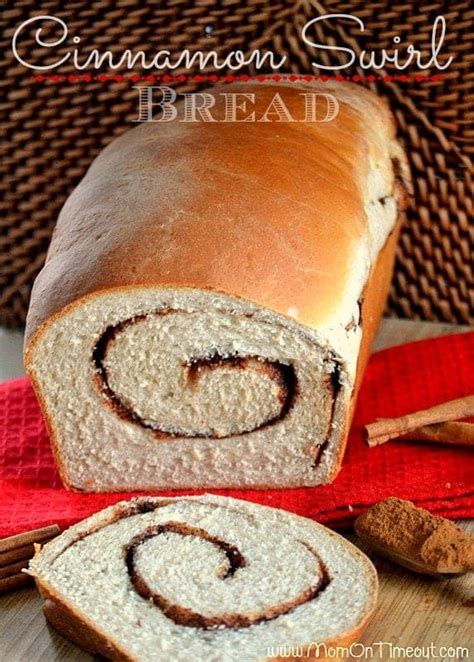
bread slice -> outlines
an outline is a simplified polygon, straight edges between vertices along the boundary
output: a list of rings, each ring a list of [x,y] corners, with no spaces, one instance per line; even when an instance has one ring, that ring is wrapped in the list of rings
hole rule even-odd
[[[342,84],[246,84],[213,89],[220,105],[219,92],[254,92],[256,111],[266,108],[278,93],[296,117],[301,110],[302,95],[317,92],[332,93],[339,102],[339,115],[329,123],[146,123],[121,136],[105,149],[63,207],[44,268],[35,282],[28,319],[24,362],[41,403],[63,480],[72,490],[99,491],[195,487],[281,487],[314,485],[331,481],[340,467],[356,395],[371,341],[385,304],[402,213],[406,166],[389,111],[377,96],[357,86]]]
[[[276,509],[224,497],[206,495],[193,497],[163,498],[141,498],[112,506],[83,521],[37,551],[29,569],[46,601],[45,615],[58,630],[84,648],[113,660],[210,662],[259,661],[298,647],[314,658],[317,643],[323,646],[348,644],[360,635],[377,605],[377,574],[365,555],[339,535],[310,520]]]

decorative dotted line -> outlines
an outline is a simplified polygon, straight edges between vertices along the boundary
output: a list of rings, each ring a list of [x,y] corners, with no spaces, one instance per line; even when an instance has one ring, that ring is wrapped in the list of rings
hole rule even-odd
[[[440,74],[428,75],[421,74],[409,75],[402,74],[398,75],[369,75],[365,76],[355,75],[350,76],[337,75],[331,76],[323,75],[319,76],[309,75],[259,75],[255,76],[243,75],[226,75],[222,76],[214,75],[179,75],[175,76],[150,74],[146,75],[130,74],[96,74],[45,75],[40,74],[31,76],[31,80],[36,83],[48,82],[59,83],[66,82],[70,83],[111,82],[120,82],[129,81],[133,82],[190,83],[224,83],[256,81],[263,82],[270,81],[283,82],[327,82],[331,81],[360,83],[365,82],[431,82],[444,80],[444,75]]]

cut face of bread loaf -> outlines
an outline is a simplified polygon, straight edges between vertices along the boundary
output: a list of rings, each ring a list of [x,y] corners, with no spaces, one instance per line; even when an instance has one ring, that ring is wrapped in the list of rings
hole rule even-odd
[[[117,504],[73,527],[43,548],[30,563],[30,571],[46,601],[46,615],[60,631],[91,651],[114,660],[224,662],[265,660],[273,650],[320,644],[346,644],[358,637],[376,606],[377,580],[375,569],[364,555],[340,536],[309,520],[282,511],[237,500],[206,495],[198,497],[170,499],[144,498]]]
[[[35,284],[28,318],[25,363],[41,403],[63,480],[70,488],[87,491],[196,487],[275,487],[313,485],[333,480],[340,466],[355,398],[369,348],[388,290],[401,212],[405,161],[395,138],[391,116],[380,100],[367,91],[347,84],[225,86],[225,92],[254,92],[256,108],[266,108],[278,92],[295,116],[303,94],[320,90],[336,96],[340,114],[329,123],[146,123],[123,135],[102,151],[62,210],[45,265]]]

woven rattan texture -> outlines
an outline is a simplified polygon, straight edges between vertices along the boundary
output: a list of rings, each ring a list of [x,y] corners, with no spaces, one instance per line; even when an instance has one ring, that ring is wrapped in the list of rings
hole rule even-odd
[[[474,58],[471,47],[473,10],[469,0],[394,3],[384,0],[348,0],[342,3],[331,0],[252,0],[244,3],[239,0],[167,0],[152,2],[141,0],[93,0],[59,1],[7,0],[3,14],[2,43],[5,71],[1,79],[3,123],[2,151],[0,166],[0,324],[14,327],[24,323],[32,282],[42,264],[57,215],[67,196],[78,182],[93,158],[113,137],[129,128],[137,113],[137,92],[130,81],[99,83],[32,83],[29,72],[13,58],[10,41],[16,28],[29,17],[47,14],[65,19],[71,36],[80,35],[84,49],[95,47],[121,52],[126,48],[150,52],[168,48],[173,54],[184,49],[214,49],[223,54],[233,50],[269,49],[288,56],[287,72],[314,72],[311,63],[317,54],[301,40],[301,29],[308,20],[322,14],[349,13],[364,19],[366,28],[363,34],[352,21],[327,22],[312,33],[321,44],[350,46],[355,52],[392,47],[394,35],[401,35],[400,49],[410,41],[428,55],[430,51],[431,27],[436,16],[445,15],[448,27],[443,54],[455,57],[443,81],[424,83],[371,83],[379,93],[387,96],[396,116],[400,137],[408,152],[414,180],[414,193],[398,251],[396,270],[388,309],[393,315],[457,322],[472,322],[473,275],[472,270],[472,167],[469,158],[474,152],[472,66]],[[31,60],[46,62],[44,51],[34,45],[32,30],[29,42],[22,39],[23,51]],[[335,63],[338,53],[318,52],[318,61]],[[76,73],[67,62],[58,73]],[[66,52],[67,46],[55,50],[55,60]],[[355,66],[344,73],[368,73]],[[177,89],[188,90],[193,87],[184,82]],[[382,73],[400,73],[387,67]],[[60,36],[50,30],[49,39]]]

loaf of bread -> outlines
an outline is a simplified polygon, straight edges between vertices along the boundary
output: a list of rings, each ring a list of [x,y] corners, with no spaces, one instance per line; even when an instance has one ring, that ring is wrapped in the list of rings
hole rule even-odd
[[[321,657],[325,646],[347,645],[360,635],[375,609],[377,597],[377,573],[365,555],[337,534],[312,521],[286,512],[229,498],[208,495],[183,498],[142,498],[107,508],[65,532],[36,553],[29,570],[45,600],[45,616],[61,633],[92,653],[114,660],[208,662],[258,661],[277,656],[274,651],[305,650],[301,657],[314,659],[318,643]]]
[[[62,209],[45,264],[35,283],[27,323],[25,364],[41,404],[62,478],[70,488],[85,491],[198,487],[265,487],[308,486],[332,481],[341,464],[355,399],[373,335],[384,308],[402,213],[406,165],[388,108],[370,91],[344,83],[298,84],[225,85],[224,92],[254,92],[256,110],[267,108],[277,92],[295,117],[301,112],[301,94],[320,90],[335,95],[340,109],[331,122],[147,122],[117,138],[99,155]]]

